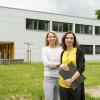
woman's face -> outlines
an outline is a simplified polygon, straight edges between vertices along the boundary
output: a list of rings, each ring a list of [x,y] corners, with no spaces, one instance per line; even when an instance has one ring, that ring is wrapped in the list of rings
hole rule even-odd
[[[66,47],[67,46],[73,46],[74,41],[74,37],[73,34],[67,34],[65,40]]]
[[[49,33],[47,40],[48,40],[50,46],[51,43],[51,45],[55,45],[56,41],[56,37],[53,33]]]

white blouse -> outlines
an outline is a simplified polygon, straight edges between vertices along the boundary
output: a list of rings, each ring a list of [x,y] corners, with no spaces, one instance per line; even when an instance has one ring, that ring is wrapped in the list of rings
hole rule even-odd
[[[60,64],[60,57],[62,50],[62,48],[60,47],[53,48],[47,47],[43,47],[42,50],[42,59],[44,66],[44,76],[58,77],[59,77],[59,73],[58,69],[52,69],[55,67],[59,64]]]

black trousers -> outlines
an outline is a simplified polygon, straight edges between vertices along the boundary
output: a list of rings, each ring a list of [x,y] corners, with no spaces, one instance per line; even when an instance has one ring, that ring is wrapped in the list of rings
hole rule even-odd
[[[59,87],[60,95],[60,100],[81,100],[81,86],[80,86],[75,90],[70,89],[72,88],[67,88]]]

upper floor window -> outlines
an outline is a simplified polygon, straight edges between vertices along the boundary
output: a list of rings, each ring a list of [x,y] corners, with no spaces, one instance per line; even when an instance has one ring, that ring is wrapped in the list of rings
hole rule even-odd
[[[33,29],[33,19],[26,19],[26,29]]]
[[[100,26],[95,26],[95,33],[96,35],[100,35]]]
[[[79,33],[88,34],[92,34],[92,27],[93,29],[92,25],[87,25],[79,24],[75,24],[75,33]]]
[[[26,22],[26,29],[40,30],[43,30],[48,31],[49,29],[49,25],[50,27],[49,22],[49,21],[44,20],[32,19],[28,19],[27,17]]]
[[[84,51],[85,54],[93,54],[93,45],[80,45],[80,46]]]
[[[53,21],[52,23],[52,27],[53,31],[64,32],[72,31],[72,23],[57,22]]]
[[[95,48],[95,54],[100,54],[100,45],[96,45]]]

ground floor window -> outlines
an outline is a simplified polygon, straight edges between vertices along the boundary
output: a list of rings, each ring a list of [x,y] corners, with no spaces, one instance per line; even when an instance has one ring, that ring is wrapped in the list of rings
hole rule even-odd
[[[85,54],[93,54],[93,45],[83,45],[83,44],[79,46],[83,49]]]
[[[95,54],[100,54],[100,45],[96,45],[95,48]]]

